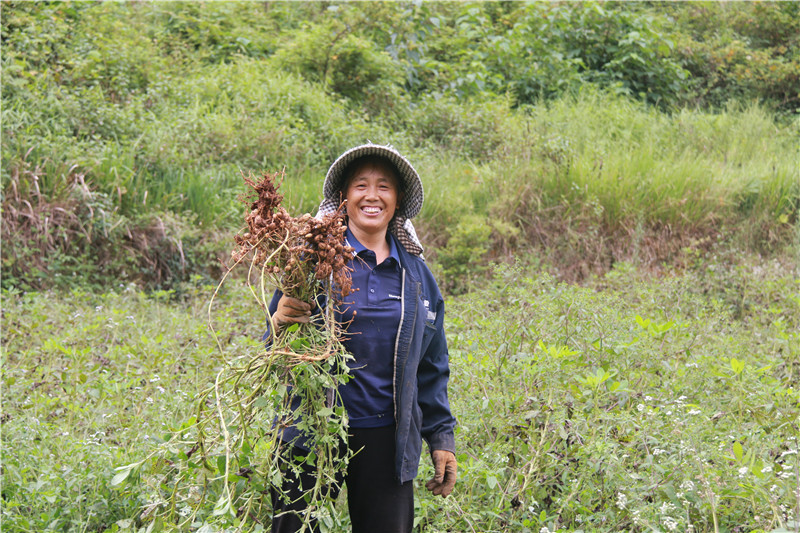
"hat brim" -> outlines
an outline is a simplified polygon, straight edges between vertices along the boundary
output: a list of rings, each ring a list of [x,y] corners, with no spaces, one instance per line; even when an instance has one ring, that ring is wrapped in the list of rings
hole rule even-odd
[[[387,160],[391,165],[395,167],[402,182],[403,199],[397,213],[407,218],[414,218],[421,210],[424,198],[424,193],[420,177],[409,161],[393,148],[389,146],[366,144],[348,150],[338,157],[328,170],[323,187],[324,198],[330,200],[338,200],[338,194],[342,189],[346,175],[346,171],[350,164],[361,157],[370,156],[376,156]]]

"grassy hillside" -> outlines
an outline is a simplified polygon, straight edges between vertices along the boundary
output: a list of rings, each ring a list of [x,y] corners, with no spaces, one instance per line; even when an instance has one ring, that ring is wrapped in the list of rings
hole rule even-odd
[[[418,223],[446,285],[457,288],[469,273],[458,270],[466,254],[479,269],[489,259],[532,252],[565,279],[582,279],[623,259],[649,267],[685,261],[687,249],[704,253],[717,245],[759,253],[784,253],[796,243],[800,180],[797,173],[799,125],[792,112],[792,93],[771,99],[756,92],[775,80],[756,77],[736,86],[737,63],[718,64],[713,99],[698,96],[699,86],[712,82],[691,71],[700,67],[696,47],[715,57],[730,45],[759,55],[769,73],[793,76],[769,64],[797,65],[792,4],[716,7],[705,5],[567,4],[243,3],[2,3],[2,95],[3,287],[105,285],[118,278],[166,288],[195,274],[214,279],[242,217],[240,173],[286,170],[284,191],[296,211],[314,211],[326,167],[344,149],[367,140],[397,145],[421,169],[428,198]],[[689,16],[707,9],[726,32],[724,40]],[[553,39],[548,45],[532,40],[546,20]],[[620,57],[595,56],[618,45]],[[741,22],[747,17],[758,22],[757,29]],[[555,76],[570,83],[549,86]]]

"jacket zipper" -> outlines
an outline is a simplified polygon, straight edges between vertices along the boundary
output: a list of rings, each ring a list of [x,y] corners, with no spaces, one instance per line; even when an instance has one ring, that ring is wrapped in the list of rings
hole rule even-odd
[[[397,429],[399,421],[397,414],[397,384],[396,380],[397,376],[397,362],[399,343],[401,333],[405,316],[405,280],[406,272],[405,268],[402,268],[401,285],[401,317],[397,332],[394,349],[393,360],[393,411],[395,423],[395,438],[397,435]]]

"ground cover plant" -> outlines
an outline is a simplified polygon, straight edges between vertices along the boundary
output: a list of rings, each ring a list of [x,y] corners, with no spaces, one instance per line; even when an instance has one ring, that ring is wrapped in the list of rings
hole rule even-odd
[[[548,275],[520,267],[495,269],[487,286],[448,301],[448,332],[452,362],[451,400],[458,422],[460,480],[453,496],[437,501],[420,490],[416,507],[420,531],[796,531],[798,524],[798,459],[800,286],[781,264],[756,264],[736,271],[717,269],[709,262],[702,268],[653,281],[625,264],[586,287],[561,283]],[[142,526],[142,511],[155,500],[133,472],[120,485],[111,484],[124,466],[142,460],[192,418],[198,393],[211,385],[225,361],[256,347],[263,330],[263,312],[252,305],[246,284],[229,284],[215,299],[215,326],[223,349],[219,351],[206,323],[209,286],[185,287],[181,299],[167,292],[147,294],[128,286],[104,294],[3,292],[3,531],[135,531]],[[344,528],[347,514],[335,517]]]

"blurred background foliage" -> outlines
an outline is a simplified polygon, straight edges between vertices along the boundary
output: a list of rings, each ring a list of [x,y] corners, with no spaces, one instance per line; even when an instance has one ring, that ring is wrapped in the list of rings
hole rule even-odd
[[[392,144],[408,155],[423,174],[427,204],[417,223],[432,262],[448,291],[460,291],[493,260],[528,255],[563,279],[580,280],[622,261],[652,269],[664,264],[691,264],[692,258],[724,248],[797,259],[800,247],[798,153],[800,94],[800,4],[792,2],[568,2],[2,2],[2,287],[97,286],[133,281],[152,288],[168,288],[195,275],[217,279],[243,214],[241,173],[285,170],[284,190],[290,210],[314,211],[328,164],[345,148],[368,141]]]

